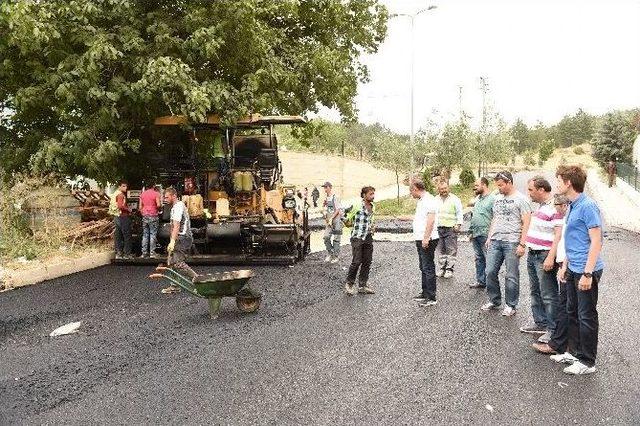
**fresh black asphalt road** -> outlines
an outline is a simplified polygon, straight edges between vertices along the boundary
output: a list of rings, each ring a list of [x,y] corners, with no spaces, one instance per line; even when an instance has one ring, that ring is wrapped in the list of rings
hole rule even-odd
[[[439,305],[423,309],[410,299],[420,289],[415,248],[411,242],[381,242],[376,245],[371,285],[379,291],[376,295],[347,297],[341,291],[347,248],[339,265],[323,264],[321,252],[292,268],[257,268],[251,286],[264,292],[263,306],[257,314],[241,314],[231,299],[225,301],[219,320],[209,320],[205,301],[183,294],[168,296],[159,293],[162,283],[145,279],[149,267],[106,267],[0,294],[0,367],[1,423],[95,423],[136,424],[146,423],[319,424],[352,423],[368,424],[519,423],[639,424],[640,416],[638,401],[640,382],[637,265],[640,237],[624,231],[611,230],[605,244],[606,268],[600,294],[601,330],[597,374],[573,378],[562,373],[562,367],[531,350],[532,338],[517,331],[528,315],[528,282],[522,261],[521,308],[510,320],[478,309],[485,299],[481,291],[467,288],[473,269],[470,243],[461,243],[459,267],[453,280],[439,279]],[[49,338],[48,332],[71,321],[83,321],[78,334]]]

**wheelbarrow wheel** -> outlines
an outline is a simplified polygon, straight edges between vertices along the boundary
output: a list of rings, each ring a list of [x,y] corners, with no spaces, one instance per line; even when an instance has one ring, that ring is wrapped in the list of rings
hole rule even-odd
[[[261,302],[261,297],[257,296],[258,297],[251,297],[243,296],[245,297],[237,296],[236,299],[236,304],[238,308],[241,312],[247,313],[251,313],[255,312],[259,309]]]

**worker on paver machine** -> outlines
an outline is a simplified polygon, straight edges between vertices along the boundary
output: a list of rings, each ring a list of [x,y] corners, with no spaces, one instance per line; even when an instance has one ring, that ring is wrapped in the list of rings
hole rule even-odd
[[[179,200],[176,189],[171,186],[165,190],[164,196],[167,203],[171,208],[170,218],[171,222],[171,228],[170,241],[167,247],[168,255],[167,263],[170,268],[178,270],[193,279],[199,275],[186,264],[186,257],[190,254],[193,242],[189,215],[185,203]],[[179,292],[180,288],[172,284],[168,287],[163,289],[162,293],[169,294]]]

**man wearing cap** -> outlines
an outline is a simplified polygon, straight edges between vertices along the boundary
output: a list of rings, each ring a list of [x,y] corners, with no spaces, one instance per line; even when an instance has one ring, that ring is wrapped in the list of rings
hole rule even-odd
[[[513,175],[509,171],[498,172],[494,179],[499,192],[495,199],[493,209],[493,218],[489,229],[487,243],[488,247],[486,273],[486,284],[489,301],[482,306],[480,310],[487,311],[499,309],[502,302],[502,294],[498,274],[504,262],[506,268],[505,285],[505,307],[501,315],[508,317],[514,316],[519,300],[519,268],[520,258],[525,254],[526,238],[531,218],[531,207],[528,199],[513,186]]]
[[[325,189],[326,198],[324,202],[324,216],[326,224],[325,228],[324,239],[325,246],[327,250],[327,255],[324,262],[337,263],[340,250],[340,243],[342,232],[343,224],[341,219],[342,215],[342,209],[339,198],[333,193],[332,184],[327,181],[321,186]]]

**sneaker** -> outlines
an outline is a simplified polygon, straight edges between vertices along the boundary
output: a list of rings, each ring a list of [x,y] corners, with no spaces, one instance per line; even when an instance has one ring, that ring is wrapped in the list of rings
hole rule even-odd
[[[144,253],[139,257],[144,258],[148,258],[150,257],[149,254]]]
[[[330,261],[330,263],[334,264],[339,262],[339,259],[337,257],[333,257]]]
[[[158,254],[154,252],[150,254],[150,258],[155,259],[163,258],[163,256]]]
[[[486,288],[486,285],[480,284],[482,283],[474,282],[476,283],[472,283],[468,284],[469,288],[477,288],[482,289]]]
[[[562,363],[571,365],[572,364],[578,361],[578,359],[568,352],[566,352],[562,354],[558,354],[550,355],[550,359],[558,363]]]
[[[419,303],[420,308],[421,307],[428,307],[437,305],[437,301],[435,300],[428,299],[428,300]]]
[[[170,286],[161,290],[161,293],[166,294],[171,294],[178,293],[182,290],[180,288],[173,285],[170,285]]]
[[[553,334],[549,331],[548,331],[543,334],[543,335],[539,337],[537,341],[540,343],[546,343],[548,344],[551,339],[552,335]]]
[[[496,305],[491,302],[488,302],[483,305],[482,305],[480,309],[483,311],[486,311],[495,310],[499,309],[499,305]]]
[[[439,268],[436,272],[436,277],[443,277],[444,275],[444,270],[440,269]]]
[[[375,294],[375,291],[371,288],[365,285],[360,287],[359,286],[358,293],[363,294]]]
[[[513,308],[509,306],[506,306],[502,312],[502,316],[509,317],[514,316],[516,313],[516,309]]]
[[[545,344],[536,342],[532,344],[532,346],[536,351],[540,353],[549,355],[554,354],[556,354],[556,351],[546,343]]]
[[[332,259],[333,258],[329,255],[327,255],[324,260],[327,263],[331,261]]]
[[[414,297],[413,296],[413,300],[418,302],[422,302],[428,300],[428,297],[421,293]]]
[[[453,277],[453,271],[451,270],[446,270],[443,275],[444,278],[448,279]]]
[[[531,323],[531,324],[524,326],[520,327],[519,331],[523,333],[536,334],[545,334],[546,332],[546,328],[544,327],[539,326],[535,323]],[[548,339],[546,342],[540,342],[543,343],[548,343]]]
[[[575,361],[573,364],[563,370],[563,372],[567,374],[578,375],[582,375],[591,374],[596,372],[595,366],[589,367],[579,361]]]
[[[345,293],[346,293],[349,295],[355,295],[357,291],[355,284],[351,283],[346,283],[344,289]]]

